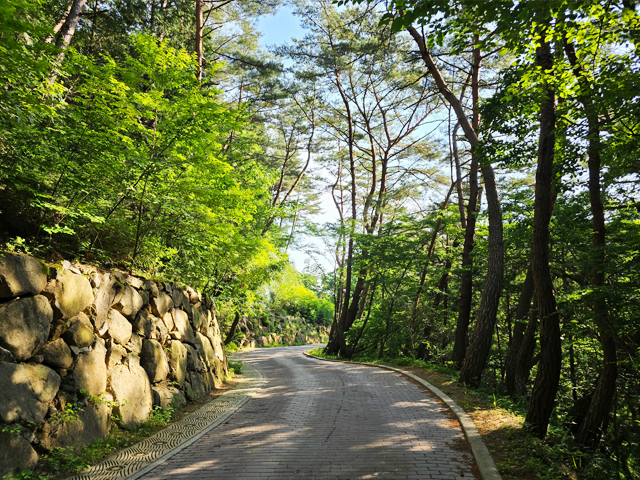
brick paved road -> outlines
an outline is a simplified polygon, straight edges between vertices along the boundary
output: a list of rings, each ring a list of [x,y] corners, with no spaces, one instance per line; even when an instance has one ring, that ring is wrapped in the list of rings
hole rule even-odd
[[[148,480],[188,479],[193,480],[238,478],[255,479],[358,479],[365,478],[467,480],[476,478],[472,473],[472,459],[460,428],[451,415],[433,396],[394,372],[370,367],[324,362],[301,356],[309,347],[259,348],[244,354],[243,361],[253,365],[268,379],[263,389],[225,423],[141,478]]]

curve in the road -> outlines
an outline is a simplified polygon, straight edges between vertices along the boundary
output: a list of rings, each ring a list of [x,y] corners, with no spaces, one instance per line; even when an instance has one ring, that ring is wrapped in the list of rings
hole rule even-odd
[[[258,369],[265,378],[265,385],[226,422],[204,435],[198,440],[140,478],[151,480],[187,479],[192,480],[238,478],[255,479],[357,479],[364,478],[465,480],[476,478],[477,469],[467,443],[456,417],[433,395],[395,372],[362,366],[324,362],[301,355],[309,346],[259,349],[244,353],[242,360]]]

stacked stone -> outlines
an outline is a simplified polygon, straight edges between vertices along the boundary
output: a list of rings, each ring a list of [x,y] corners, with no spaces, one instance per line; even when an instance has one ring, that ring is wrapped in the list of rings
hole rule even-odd
[[[285,345],[324,343],[328,341],[329,329],[324,326],[316,326],[309,324],[303,318],[288,316],[276,316],[277,321],[275,327],[269,327],[265,325],[260,325],[260,320],[251,321],[248,317],[244,316],[239,322],[238,329],[243,335],[235,343],[240,347],[249,347],[253,348],[276,344]],[[297,327],[294,331],[290,330],[292,325]]]
[[[30,256],[12,253],[0,253],[0,477],[33,467],[38,459],[37,451],[43,452],[58,447],[83,447],[108,434],[112,414],[118,415],[126,428],[136,428],[147,420],[154,406],[184,405],[187,400],[196,400],[219,386],[228,374],[227,362],[212,300],[190,288],[182,288],[175,284],[156,282],[116,272],[102,273],[83,267],[79,270],[66,261],[60,266],[49,267]],[[60,414],[70,404],[76,405],[75,412],[79,419],[70,421]]]

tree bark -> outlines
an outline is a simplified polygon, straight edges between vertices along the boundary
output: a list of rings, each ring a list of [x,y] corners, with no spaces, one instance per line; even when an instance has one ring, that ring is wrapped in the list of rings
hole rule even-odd
[[[201,82],[203,75],[203,0],[196,0],[196,9],[195,14],[196,18],[195,45],[195,50],[197,61],[197,79]]]
[[[530,308],[529,318],[520,349],[516,362],[515,379],[515,395],[520,396],[527,396],[527,384],[530,374],[531,369],[535,363],[534,358],[536,343],[536,336],[538,328],[538,319],[537,310]]]
[[[225,339],[224,344],[225,345],[229,345],[233,339],[234,336],[237,329],[238,323],[239,325],[240,316],[239,312],[236,312],[235,315],[234,320],[231,326],[230,330]]]
[[[337,65],[334,72],[337,87],[345,107],[348,125],[348,139],[349,167],[351,179],[351,221],[349,227],[349,236],[347,249],[346,270],[343,304],[340,315],[336,323],[335,335],[333,341],[330,341],[325,349],[326,354],[335,355],[341,351],[348,352],[345,335],[347,319],[349,314],[349,309],[351,293],[354,241],[353,234],[357,217],[357,193],[355,160],[354,147],[354,129],[352,112],[349,100],[344,91],[338,73]]]
[[[489,223],[489,243],[488,270],[473,337],[465,356],[460,373],[459,381],[466,384],[477,386],[489,355],[499,307],[504,271],[503,234],[502,216],[496,180],[491,166],[483,166],[482,171],[487,200]]]
[[[520,297],[516,311],[515,320],[511,342],[505,363],[506,384],[508,394],[512,397],[517,394],[516,374],[520,352],[525,336],[525,331],[527,327],[527,321],[534,293],[534,285],[531,265],[529,265],[524,282],[522,286]]]
[[[62,51],[59,56],[59,63],[64,58],[64,52],[69,46],[78,24],[83,10],[86,4],[86,0],[74,0],[65,21],[60,29],[56,42],[56,46],[62,49]]]
[[[615,331],[610,322],[606,298],[601,291],[605,284],[606,260],[606,224],[600,184],[601,164],[601,154],[600,127],[597,109],[593,103],[593,94],[590,83],[578,61],[573,44],[565,42],[565,51],[581,89],[581,93],[578,98],[582,104],[587,118],[588,128],[588,145],[587,149],[589,178],[588,185],[592,220],[593,236],[592,240],[593,250],[590,256],[591,266],[591,282],[595,292],[592,304],[594,319],[599,331],[599,337],[603,353],[603,370],[598,379],[592,401],[576,437],[577,443],[595,449],[598,445],[604,424],[612,406],[618,373],[617,360],[617,349],[615,339]]]
[[[477,382],[485,364],[490,348],[502,288],[504,255],[503,250],[503,231],[501,207],[494,173],[491,165],[483,165],[482,172],[486,191],[489,221],[489,265],[473,340],[473,351],[466,354],[461,373],[461,381],[473,384]],[[456,114],[457,119],[471,147],[473,156],[479,141],[477,133],[480,120],[479,113],[479,72],[481,56],[479,47],[473,49],[472,93],[473,97],[473,115],[471,124],[466,116],[462,103],[450,89],[436,65],[423,37],[413,26],[409,25],[407,29],[418,45],[422,59],[434,80],[440,92],[451,106]],[[478,44],[478,36],[474,35],[474,45]],[[471,218],[467,218],[467,229],[472,222]]]
[[[544,88],[544,97],[540,109],[540,130],[534,206],[534,220],[532,250],[532,270],[534,281],[536,302],[540,319],[540,342],[541,348],[539,365],[525,421],[529,423],[535,436],[542,438],[546,435],[549,419],[552,412],[559,383],[561,366],[561,345],[559,321],[555,296],[549,263],[550,222],[553,208],[553,188],[555,133],[556,114],[555,109],[555,93],[550,81]],[[553,68],[553,58],[549,42],[544,39],[546,32],[542,31],[540,45],[536,51],[536,64],[549,75]]]
[[[472,252],[475,246],[476,213],[479,205],[478,172],[478,162],[475,149],[472,145],[471,154],[471,162],[469,176],[469,202],[467,208],[464,245],[463,243],[462,265],[463,269],[461,279],[459,308],[452,359],[456,366],[460,367],[464,360],[467,350],[468,327],[470,322],[473,294],[473,265]],[[479,115],[479,73],[481,60],[479,48],[473,48],[473,63],[471,73],[472,97],[472,109],[473,113],[472,124],[473,131],[477,132],[480,120]],[[478,43],[478,36],[474,35],[474,44]]]

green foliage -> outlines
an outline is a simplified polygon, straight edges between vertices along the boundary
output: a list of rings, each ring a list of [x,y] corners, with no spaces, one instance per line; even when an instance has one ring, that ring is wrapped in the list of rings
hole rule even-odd
[[[79,414],[85,410],[78,404],[74,404],[70,402],[65,404],[64,408],[56,413],[53,418],[54,421],[61,422],[77,422],[81,421]]]
[[[35,471],[28,470],[24,471],[20,471],[19,473],[11,475],[6,475],[2,477],[2,480],[44,480],[49,477]]]
[[[317,281],[312,275],[298,273],[292,266],[287,266],[279,279],[271,283],[266,294],[270,303],[270,308],[275,312],[291,316],[299,316],[316,325],[329,325],[333,318],[333,304],[326,296],[319,294],[307,287],[314,287]]]
[[[238,375],[242,374],[243,365],[243,361],[228,361],[228,363],[230,374],[238,374]]]
[[[52,472],[57,475],[66,472],[73,472],[77,473],[84,469],[89,467],[90,465],[82,454],[77,455],[75,452],[74,447],[71,446],[67,447],[56,447],[50,452],[46,459]]]

